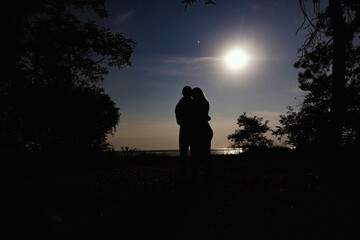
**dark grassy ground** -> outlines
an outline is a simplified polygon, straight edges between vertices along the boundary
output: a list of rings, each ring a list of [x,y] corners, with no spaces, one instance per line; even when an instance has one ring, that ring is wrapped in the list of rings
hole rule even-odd
[[[213,156],[215,175],[214,181],[195,184],[177,179],[176,164],[177,158],[173,157],[145,155],[122,158],[118,156],[95,157],[90,160],[77,158],[76,168],[69,160],[58,164],[31,163],[19,165],[3,168],[1,182],[2,201],[1,208],[1,225],[3,234],[8,233],[8,239],[20,239],[32,237],[50,239],[84,239],[95,237],[102,239],[140,239],[144,238],[167,239],[359,239],[360,199],[354,177],[341,180],[342,190],[335,193],[323,180],[321,173],[322,163],[313,157],[294,152],[274,150],[261,153],[251,153],[238,156]],[[344,179],[343,175],[334,177]],[[350,175],[357,175],[354,170]]]

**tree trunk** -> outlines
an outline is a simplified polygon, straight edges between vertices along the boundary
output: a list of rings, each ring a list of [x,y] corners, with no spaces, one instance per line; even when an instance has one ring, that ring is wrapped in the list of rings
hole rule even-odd
[[[345,21],[344,21],[341,3],[341,0],[329,0],[329,4],[331,17],[331,23],[333,34],[333,43],[334,41],[333,50],[333,77],[331,86],[332,86],[331,92],[332,92],[331,112],[330,123],[330,136],[329,140],[331,141],[329,145],[332,150],[339,150],[341,146],[342,142],[342,133],[343,121],[345,110],[345,68],[346,46],[346,40]]]

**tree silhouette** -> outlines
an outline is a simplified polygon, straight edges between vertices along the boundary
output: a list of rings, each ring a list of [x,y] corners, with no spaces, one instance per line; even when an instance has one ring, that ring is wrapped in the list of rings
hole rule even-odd
[[[280,122],[282,126],[274,133],[280,136],[288,135],[290,143],[297,146],[333,146],[336,150],[342,145],[359,145],[360,141],[359,134],[359,113],[360,107],[359,94],[360,90],[359,85],[360,60],[359,55],[360,48],[358,40],[360,31],[359,20],[360,7],[356,1],[329,1],[329,5],[322,12],[318,1],[313,1],[314,5],[315,17],[310,19],[305,9],[303,1],[300,1],[305,18],[303,27],[309,31],[307,38],[303,45],[299,50],[302,54],[294,66],[304,70],[298,74],[299,88],[307,92],[298,114],[291,109],[286,115],[282,115]],[[340,37],[337,31],[341,31]]]
[[[182,0],[181,3],[184,4],[185,4],[185,12],[187,9],[187,7],[193,4],[198,2],[198,0]],[[216,4],[215,1],[211,0],[203,0],[205,6],[210,5],[214,5]]]
[[[73,0],[69,1],[53,0],[37,0],[35,1],[12,1],[8,3],[9,16],[6,20],[6,31],[9,41],[4,43],[15,47],[6,52],[6,59],[0,85],[1,109],[0,117],[1,125],[1,152],[22,151],[51,151],[55,149],[68,150],[100,150],[106,147],[106,135],[113,132],[119,120],[119,110],[111,99],[98,84],[108,72],[107,65],[121,68],[131,65],[130,58],[135,42],[124,37],[119,33],[112,33],[109,29],[99,27],[95,21],[91,20],[80,21],[79,13],[85,14],[84,10],[92,10],[95,15],[102,19],[110,16],[103,5],[105,1],[91,0]]]
[[[232,141],[241,147],[249,148],[258,147],[268,147],[272,146],[273,141],[268,139],[264,134],[271,130],[267,125],[269,121],[267,120],[262,124],[263,118],[261,117],[250,117],[246,116],[246,111],[237,119],[237,123],[240,129],[235,130],[235,133],[228,135],[228,139]]]
[[[305,27],[309,32],[306,40],[300,50],[303,54],[295,65],[297,67],[305,68],[304,76],[299,75],[299,82],[303,79],[313,79],[315,83],[318,79],[317,74],[318,68],[329,73],[326,81],[322,76],[320,79],[325,80],[322,87],[329,89],[324,98],[328,98],[330,102],[329,109],[329,118],[328,145],[338,149],[344,142],[344,135],[346,135],[346,116],[349,108],[348,105],[347,87],[354,80],[348,79],[356,77],[348,69],[357,68],[358,62],[352,60],[356,59],[349,59],[349,55],[353,56],[352,51],[358,51],[354,38],[357,38],[360,30],[360,20],[359,16],[360,8],[358,1],[350,0],[341,1],[339,0],[329,0],[327,6],[324,10],[320,9],[320,0],[313,0],[315,18],[310,19],[307,13],[303,0],[299,3],[304,16],[304,24],[307,23]],[[324,57],[320,56],[322,51],[329,60],[324,62]],[[317,59],[323,60],[317,67],[315,63]]]

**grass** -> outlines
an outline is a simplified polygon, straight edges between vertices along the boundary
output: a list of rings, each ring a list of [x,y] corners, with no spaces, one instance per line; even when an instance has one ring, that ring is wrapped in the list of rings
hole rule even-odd
[[[80,164],[60,164],[44,169],[37,165],[28,164],[26,168],[16,165],[3,171],[1,182],[3,204],[1,204],[2,226],[13,238],[34,236],[38,238],[55,239],[67,239],[97,237],[104,239],[140,239],[144,238],[165,239],[329,239],[356,239],[353,234],[359,237],[360,198],[355,184],[348,184],[340,194],[333,191],[324,183],[321,173],[321,165],[309,157],[294,151],[275,150],[267,152],[232,155],[213,156],[215,179],[210,183],[193,184],[177,179],[177,157],[146,155],[121,157],[117,156],[99,156],[89,159],[77,159]]]

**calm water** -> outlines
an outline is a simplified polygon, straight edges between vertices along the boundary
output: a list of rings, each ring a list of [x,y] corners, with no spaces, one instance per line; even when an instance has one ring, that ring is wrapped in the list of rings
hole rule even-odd
[[[216,148],[211,150],[211,154],[214,155],[228,155],[239,154],[243,152],[243,149],[241,148]],[[150,154],[161,155],[174,156],[178,156],[180,155],[179,150],[145,150],[141,151],[135,151],[134,154],[148,153]]]

